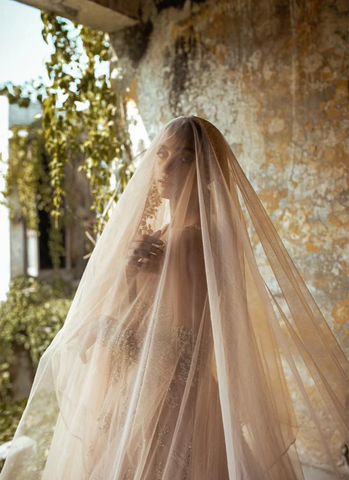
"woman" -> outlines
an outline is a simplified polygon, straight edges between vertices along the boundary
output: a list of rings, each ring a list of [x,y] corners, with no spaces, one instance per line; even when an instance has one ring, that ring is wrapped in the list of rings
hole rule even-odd
[[[119,201],[92,254],[63,327],[41,358],[27,406],[17,430],[0,479],[183,480],[304,480],[296,445],[298,424],[284,369],[288,369],[312,420],[327,460],[338,478],[341,474],[334,461],[323,417],[315,408],[317,397],[310,395],[294,357],[302,359],[328,412],[333,433],[348,442],[349,363],[291,259],[258,198],[221,133],[208,121],[196,116],[180,117],[171,120],[156,135]],[[276,297],[262,278],[250,241],[252,233],[261,244],[280,291]]]

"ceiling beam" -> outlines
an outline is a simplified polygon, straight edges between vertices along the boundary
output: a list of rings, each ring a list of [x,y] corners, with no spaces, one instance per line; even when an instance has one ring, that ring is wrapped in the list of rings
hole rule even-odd
[[[19,2],[42,10],[51,12],[80,24],[88,26],[94,29],[111,33],[136,24],[139,22],[140,15],[139,12],[140,0],[51,0],[17,0]]]

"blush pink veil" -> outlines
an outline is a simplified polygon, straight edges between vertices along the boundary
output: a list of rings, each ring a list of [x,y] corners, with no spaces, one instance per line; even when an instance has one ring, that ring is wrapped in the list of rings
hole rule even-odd
[[[349,362],[313,298],[225,138],[213,124],[199,116],[181,116],[170,121],[155,135],[116,206],[89,260],[64,324],[40,360],[28,401],[10,448],[0,480],[304,480],[297,438],[302,427],[296,414],[300,401],[311,424],[325,463],[330,464],[335,477],[342,478],[335,459],[331,440],[335,437],[349,444],[348,398],[349,394]],[[269,269],[268,281],[263,277],[256,253],[256,247]]]

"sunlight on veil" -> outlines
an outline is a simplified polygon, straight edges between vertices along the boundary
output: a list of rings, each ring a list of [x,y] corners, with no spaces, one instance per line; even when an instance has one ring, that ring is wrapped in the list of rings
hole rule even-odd
[[[349,394],[349,362],[309,291],[254,190],[223,135],[208,121],[196,116],[181,116],[170,121],[158,132],[144,153],[134,174],[117,204],[90,258],[63,327],[41,358],[27,405],[17,430],[0,480],[71,480],[304,480],[296,437],[302,426],[297,419],[294,399],[290,392],[290,381],[298,389],[297,402],[301,401],[313,424],[324,458],[338,478],[342,478],[333,455],[331,437],[336,435],[349,444],[348,400]],[[272,273],[273,286],[263,278],[252,247],[251,235],[259,244]],[[311,395],[302,373],[305,367],[316,388]],[[316,406],[321,399],[331,422],[318,412]],[[24,436],[30,439],[27,448],[20,448]]]

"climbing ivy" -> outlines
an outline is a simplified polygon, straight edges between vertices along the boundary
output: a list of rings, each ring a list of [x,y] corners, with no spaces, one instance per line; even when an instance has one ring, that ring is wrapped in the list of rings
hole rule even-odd
[[[14,362],[19,350],[28,354],[29,364],[33,377],[42,355],[64,323],[66,317],[72,301],[75,289],[61,280],[55,280],[52,285],[29,276],[18,276],[11,282],[6,300],[0,303],[0,409],[1,413],[0,420],[0,444],[11,440],[15,432],[27,402],[27,397],[13,402],[12,395],[12,387],[14,367]],[[4,462],[0,460],[0,471]]]
[[[11,403],[7,402],[0,402],[0,445],[12,440],[24,410],[27,403],[27,398]],[[4,459],[0,459],[0,473],[5,461]]]
[[[1,203],[10,206],[11,219],[15,220],[19,214],[24,216],[29,229],[37,230],[38,226],[38,217],[36,212],[36,208],[40,209],[49,208],[52,190],[50,186],[48,175],[43,166],[42,158],[44,146],[40,132],[39,122],[35,121],[29,126],[13,126],[10,142],[11,159],[5,174],[6,186],[3,192],[7,202],[2,201]],[[20,207],[20,213],[16,207],[15,198],[18,197]]]
[[[32,276],[18,276],[12,281],[5,301],[1,302],[0,307],[0,402],[11,400],[11,389],[12,385],[11,368],[16,356],[14,346],[21,347],[28,352],[34,373],[41,356],[51,342],[58,331],[62,327],[72,301],[74,290],[69,284],[63,283],[52,285],[43,281],[39,281]]]
[[[52,46],[53,52],[46,66],[50,81],[48,86],[40,80],[27,82],[21,86],[8,83],[0,90],[0,94],[8,95],[10,104],[28,107],[33,100],[41,105],[42,111],[31,125],[24,127],[14,126],[10,146],[9,169],[6,178],[6,189],[3,193],[11,209],[11,192],[17,190],[22,214],[31,228],[37,229],[36,208],[46,208],[51,215],[50,252],[54,267],[59,267],[59,259],[62,254],[62,239],[59,234],[66,212],[64,201],[66,190],[65,179],[67,168],[73,165],[72,159],[83,154],[83,160],[77,171],[84,171],[89,181],[93,198],[91,209],[95,211],[94,233],[100,234],[109,216],[106,206],[118,199],[133,173],[132,159],[126,114],[126,102],[122,92],[116,93],[112,90],[108,73],[103,71],[110,54],[109,35],[75,23],[47,12],[40,12],[43,23],[42,35],[46,43]],[[48,159],[48,174],[43,170],[41,151]],[[111,180],[115,173],[117,187],[113,192]]]

